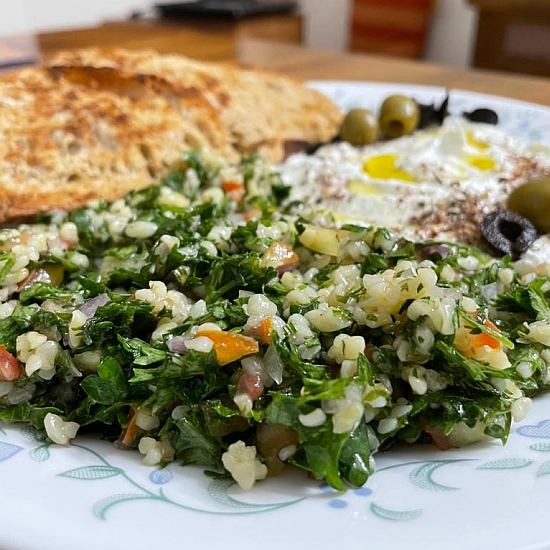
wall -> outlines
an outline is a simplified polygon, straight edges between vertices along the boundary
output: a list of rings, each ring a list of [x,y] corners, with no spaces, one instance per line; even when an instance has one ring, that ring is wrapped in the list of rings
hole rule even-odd
[[[59,28],[66,28],[99,23],[103,20],[128,17],[131,12],[137,10],[146,11],[156,0],[0,0],[0,35],[18,34],[32,31]],[[476,20],[475,10],[467,4],[467,0],[437,0],[436,9],[431,33],[428,39],[426,55],[427,60],[461,66],[467,66],[471,58]],[[314,48],[346,50],[348,40],[348,32],[352,0],[299,0],[301,8],[306,16],[305,40],[307,45]]]
[[[305,38],[306,44],[310,47],[320,49],[330,49],[345,50],[348,44],[349,28],[349,23],[351,15],[351,0],[299,0],[300,7],[305,16],[306,23],[305,34]]]
[[[19,33],[27,31],[28,27],[25,16],[23,2],[11,2],[8,0],[0,0],[0,34],[6,35]]]
[[[153,3],[153,0],[27,0],[0,0],[0,35],[19,34],[35,30],[47,30],[57,28],[67,28],[85,25],[92,25],[108,18],[126,18],[134,10],[143,10]]]
[[[475,43],[477,23],[477,10],[465,0],[437,0],[430,33],[428,37],[425,58],[430,61],[462,67],[468,67],[471,63]]]

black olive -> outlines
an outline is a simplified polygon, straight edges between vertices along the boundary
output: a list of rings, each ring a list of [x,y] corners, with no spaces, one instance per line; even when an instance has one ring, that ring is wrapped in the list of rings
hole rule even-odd
[[[513,259],[516,259],[527,250],[537,237],[537,232],[534,226],[529,220],[514,212],[504,209],[500,209],[486,215],[481,222],[481,232],[487,242],[497,251],[502,253],[511,255]]]
[[[418,103],[420,115],[418,126],[419,129],[423,129],[435,124],[435,104],[424,104]]]
[[[468,120],[474,122],[478,122],[490,124],[494,125],[498,124],[499,119],[498,114],[494,111],[490,109],[484,108],[480,108],[474,110],[470,112],[465,112],[461,115]]]
[[[421,129],[436,125],[438,126],[442,125],[444,120],[449,115],[448,111],[449,95],[447,94],[445,98],[438,107],[435,103],[429,104],[422,104],[417,102],[420,110],[420,118],[418,128]]]

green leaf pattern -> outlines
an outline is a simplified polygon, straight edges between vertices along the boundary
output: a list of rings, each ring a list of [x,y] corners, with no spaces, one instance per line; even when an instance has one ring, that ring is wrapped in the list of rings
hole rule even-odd
[[[228,494],[228,491],[231,487],[237,485],[233,479],[216,479],[209,484],[207,491],[210,497],[216,502],[225,506],[236,508],[246,509],[253,511],[271,510],[288,506],[303,500],[305,498],[300,498],[275,504],[267,504],[261,505],[242,502],[234,498]]]
[[[24,425],[26,426],[23,426],[20,432],[22,436],[31,441],[39,441],[40,439],[37,430],[33,426],[29,425]]]
[[[219,479],[211,482],[208,486],[207,490],[210,497],[215,501],[226,506],[244,508],[253,508],[257,506],[255,505],[240,502],[228,495],[228,489],[235,484],[234,479]]]
[[[536,474],[537,477],[541,477],[550,474],[550,461],[547,461],[540,466]]]
[[[143,499],[151,499],[152,497],[146,494],[134,493],[129,494],[115,494],[102,499],[94,504],[92,509],[94,516],[102,520],[106,520],[106,515],[109,509],[118,504],[125,502]]]
[[[58,475],[63,477],[91,481],[113,477],[123,473],[123,470],[109,465],[92,465],[69,470]]]
[[[388,509],[380,506],[372,502],[370,506],[370,511],[376,516],[383,519],[387,520],[403,522],[401,521],[409,521],[417,519],[422,515],[422,509],[416,509],[405,511],[400,511]]]
[[[530,466],[533,462],[532,460],[524,458],[503,458],[505,459],[492,460],[481,465],[476,469],[484,470],[508,470],[524,468]]]
[[[411,472],[409,478],[412,484],[422,489],[433,491],[451,491],[456,490],[459,488],[444,485],[434,481],[432,476],[437,469],[449,463],[448,461],[440,461],[423,464]]]
[[[45,444],[34,448],[29,452],[30,457],[37,462],[43,462],[50,458],[49,444]]]
[[[97,519],[106,520],[108,512],[115,506],[132,501],[141,500],[157,501],[172,505],[185,510],[204,513],[238,515],[269,511],[296,504],[308,497],[303,497],[274,504],[254,504],[240,501],[229,494],[228,490],[236,484],[232,478],[216,478],[205,488],[210,499],[223,507],[218,511],[193,507],[179,503],[166,496],[161,489],[156,493],[140,485],[124,470],[108,463],[99,453],[81,445],[72,444],[77,447],[94,455],[99,463],[84,466],[64,471],[57,476],[79,481],[98,481],[119,476],[139,490],[135,492],[122,492],[106,496],[93,504],[92,513]],[[455,491],[460,488],[442,484],[434,479],[435,473],[444,466],[459,462],[466,462],[472,459],[453,459],[445,460],[402,463],[377,470],[372,476],[389,469],[415,466],[408,475],[410,483],[420,489],[435,492],[446,492]],[[422,516],[423,510],[419,508],[404,510],[390,508],[371,502],[368,508],[371,514],[383,520],[398,522],[414,521]],[[476,470],[510,471],[524,469],[537,463],[533,458],[517,457],[508,457],[480,463],[476,466]],[[36,462],[42,462],[51,458],[50,443],[43,443],[29,450],[29,457]],[[3,461],[23,448],[3,442],[0,446],[0,456],[4,452]],[[25,426],[20,431],[23,438],[40,443],[39,434],[32,428]],[[537,452],[550,452],[550,442],[539,442],[531,443],[529,450]],[[550,475],[550,460],[541,464],[536,471],[536,478]],[[232,510],[223,511],[224,507]]]
[[[9,459],[23,449],[23,447],[9,443],[5,442],[0,442],[0,462],[2,462]]]

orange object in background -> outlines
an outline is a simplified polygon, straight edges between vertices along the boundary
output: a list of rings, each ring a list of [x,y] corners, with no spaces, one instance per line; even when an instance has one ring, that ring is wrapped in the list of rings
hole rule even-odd
[[[363,51],[412,58],[421,58],[424,52],[424,48],[434,4],[434,0],[353,0],[351,30],[350,49],[354,51]]]

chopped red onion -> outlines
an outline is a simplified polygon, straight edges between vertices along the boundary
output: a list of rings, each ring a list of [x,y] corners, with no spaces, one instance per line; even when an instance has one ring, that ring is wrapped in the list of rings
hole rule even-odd
[[[168,339],[167,345],[168,349],[173,352],[178,353],[184,353],[187,351],[187,347],[185,343],[185,339],[181,336],[175,336],[169,340]]]
[[[449,250],[446,246],[440,245],[430,245],[425,247],[424,246],[423,250],[427,255],[434,254],[436,253],[440,255],[443,260],[448,254]]]
[[[294,270],[298,265],[299,263],[297,260],[296,262],[290,263],[286,265],[282,265],[277,267],[277,272],[279,276],[281,276],[286,272]]]
[[[98,308],[107,304],[111,300],[107,294],[103,293],[87,301],[78,309],[83,313],[89,318],[94,316]]]

